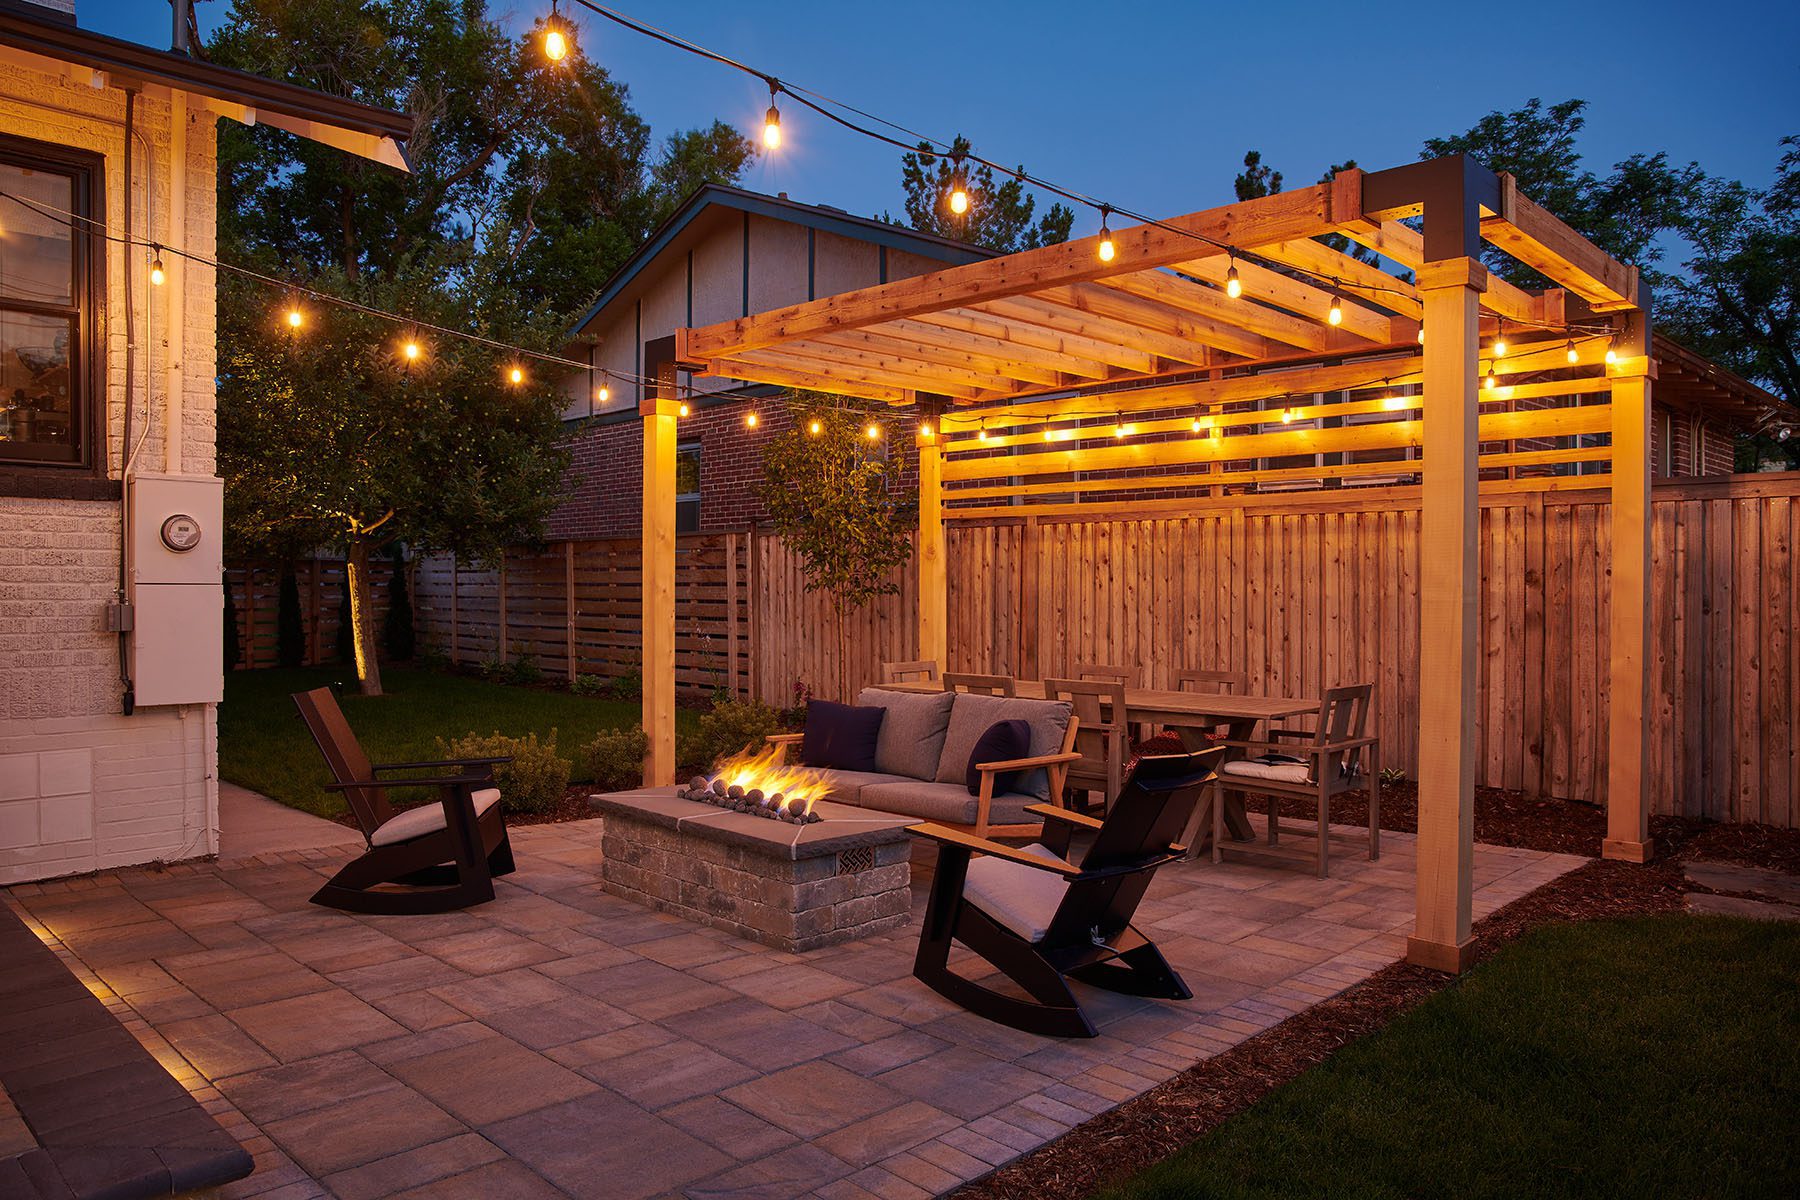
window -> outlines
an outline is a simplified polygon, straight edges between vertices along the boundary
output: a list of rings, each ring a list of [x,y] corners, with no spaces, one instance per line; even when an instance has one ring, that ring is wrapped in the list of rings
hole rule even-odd
[[[676,532],[694,532],[700,529],[701,501],[701,472],[702,448],[699,442],[678,444],[676,452]]]
[[[97,209],[98,160],[60,148],[0,137],[0,257],[0,466],[90,467],[95,464],[100,425],[94,346],[94,234],[74,231],[64,212],[88,217]]]

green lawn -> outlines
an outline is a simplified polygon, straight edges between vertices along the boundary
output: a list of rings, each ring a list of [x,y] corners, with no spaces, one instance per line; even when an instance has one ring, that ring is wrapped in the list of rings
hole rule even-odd
[[[1354,1044],[1166,1161],[1102,1195],[1110,1200],[1217,1197],[1792,1197],[1800,1187],[1800,928],[1775,922],[1672,916],[1546,927],[1522,940],[1378,1034]]]
[[[577,782],[589,777],[581,750],[598,730],[634,726],[641,718],[640,705],[531,688],[505,686],[463,676],[384,665],[384,697],[356,696],[354,671],[341,667],[228,672],[219,718],[220,777],[307,811],[330,816],[343,811],[342,799],[321,790],[329,775],[290,698],[291,693],[341,681],[347,686],[340,704],[364,748],[375,762],[437,758],[435,739],[498,731],[510,735],[557,732],[559,752],[573,763]],[[678,727],[687,730],[695,714],[678,712]]]

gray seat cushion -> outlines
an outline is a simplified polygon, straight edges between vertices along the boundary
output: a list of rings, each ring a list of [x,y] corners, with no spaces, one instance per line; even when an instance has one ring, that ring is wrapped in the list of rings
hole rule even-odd
[[[830,788],[828,798],[836,802],[855,805],[859,803],[859,794],[868,786],[900,782],[911,782],[906,777],[874,772],[861,772],[836,769],[812,769],[814,773],[827,782]]]
[[[1025,720],[1031,728],[1030,756],[1048,755],[1061,749],[1072,709],[1067,702],[956,693],[938,765],[932,775],[937,781],[963,783],[973,749],[983,734],[997,721],[1015,719]],[[1014,789],[1040,802],[1049,799],[1046,771],[1038,768],[1020,777]]]
[[[433,800],[401,811],[377,828],[369,840],[372,847],[396,844],[443,830],[447,827],[444,810],[440,799]],[[498,788],[484,788],[473,791],[472,796],[475,812],[478,819],[502,798]]]
[[[859,706],[878,706],[887,710],[878,735],[875,758],[876,771],[928,781],[936,776],[954,698],[949,692],[911,693],[872,687],[860,692],[857,702]]]
[[[1067,890],[1068,881],[1054,872],[1036,869],[990,855],[981,855],[971,859],[967,869],[963,898],[999,923],[1030,942],[1036,943],[1043,939]],[[1022,848],[1022,852],[1048,861],[1059,857],[1042,845],[1035,843]]]
[[[863,786],[857,801],[860,806],[936,822],[972,826],[976,821],[978,802],[961,782],[949,783],[915,780],[904,780]],[[1026,806],[1038,802],[1036,798],[1018,792],[992,798],[989,814],[990,825],[1035,823],[1037,819],[1024,812]]]

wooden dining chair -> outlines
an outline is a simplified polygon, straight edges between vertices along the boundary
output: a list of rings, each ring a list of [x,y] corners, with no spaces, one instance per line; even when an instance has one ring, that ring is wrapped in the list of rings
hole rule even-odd
[[[1049,679],[1045,681],[1045,699],[1067,701],[1081,725],[1074,748],[1083,758],[1071,765],[1065,779],[1068,788],[1088,794],[1099,791],[1103,798],[1103,808],[1109,808],[1117,797],[1123,780],[1125,764],[1130,752],[1130,737],[1124,684],[1114,681]]]
[[[1072,671],[1073,678],[1084,681],[1116,682],[1129,689],[1141,686],[1140,671],[1136,667],[1093,663],[1076,663]],[[1148,723],[1141,723],[1132,730],[1135,741],[1145,742],[1158,732]]]
[[[1175,680],[1176,690],[1197,692],[1203,694],[1227,694],[1242,695],[1248,693],[1248,675],[1244,672],[1197,669],[1176,671]]]
[[[1011,697],[1016,696],[1016,680],[1010,676],[947,672],[942,676],[943,690],[947,692],[964,692],[994,696]]]
[[[900,662],[882,662],[881,667],[882,682],[888,684],[914,682],[936,682],[939,678],[939,670],[937,662],[932,659]]]
[[[1226,741],[1223,746],[1243,756],[1222,764],[1212,781],[1212,856],[1215,863],[1222,859],[1224,793],[1259,793],[1269,797],[1267,841],[1270,852],[1278,845],[1281,828],[1279,803],[1284,797],[1314,800],[1317,812],[1315,863],[1317,877],[1327,877],[1330,839],[1329,804],[1334,797],[1358,791],[1367,791],[1369,858],[1379,859],[1379,739],[1367,733],[1374,689],[1372,683],[1331,688],[1323,695],[1313,731],[1273,730],[1268,741]]]

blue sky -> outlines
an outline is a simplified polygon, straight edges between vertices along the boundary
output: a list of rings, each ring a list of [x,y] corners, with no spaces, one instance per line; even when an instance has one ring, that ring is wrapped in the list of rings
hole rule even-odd
[[[967,132],[980,152],[1140,211],[1167,216],[1226,202],[1244,150],[1255,147],[1294,184],[1311,182],[1331,163],[1352,156],[1369,169],[1413,160],[1424,137],[1462,131],[1489,110],[1576,96],[1591,101],[1582,147],[1596,172],[1634,151],[1659,151],[1760,187],[1771,177],[1781,136],[1800,131],[1800,6],[1768,2],[1595,4],[1423,5],[1117,3],[774,0],[612,0],[614,7],[818,91],[941,137]],[[754,131],[768,102],[762,84],[580,13],[583,47],[630,87],[634,103],[659,134],[723,118]],[[785,149],[751,168],[746,185],[867,214],[899,207],[897,153],[828,124],[784,106]],[[83,26],[157,46],[168,44],[168,10],[162,0],[76,0]],[[521,30],[550,0],[491,0],[491,9]],[[228,0],[200,3],[203,29],[222,21]],[[1081,212],[1077,231],[1097,225],[1094,214]]]

